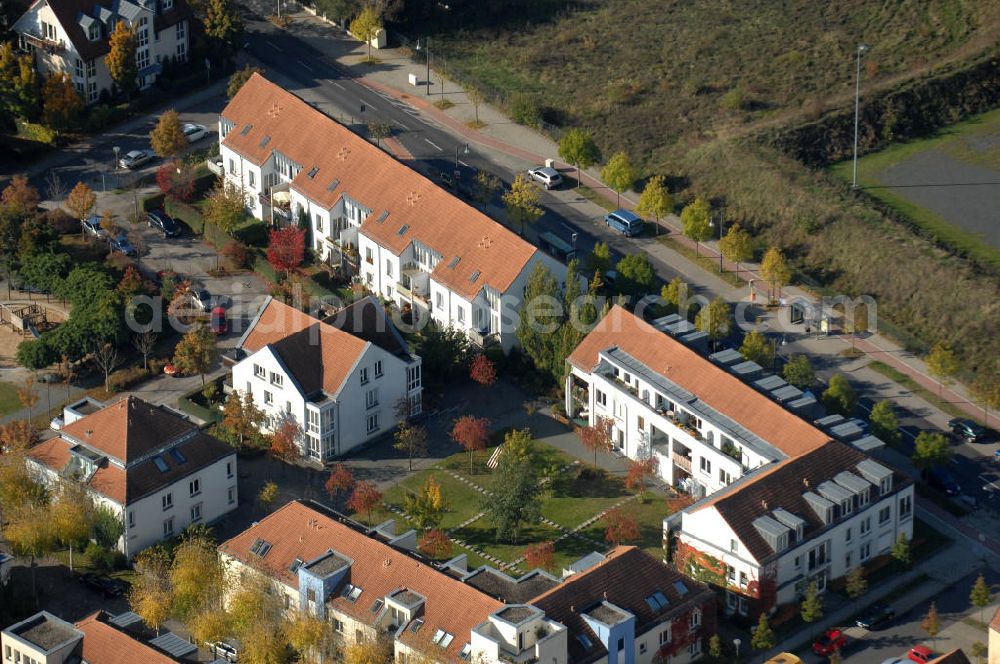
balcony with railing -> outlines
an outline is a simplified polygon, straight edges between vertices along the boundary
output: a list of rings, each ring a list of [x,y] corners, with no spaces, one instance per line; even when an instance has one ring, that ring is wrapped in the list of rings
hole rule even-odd
[[[268,187],[263,187],[258,195],[258,199],[261,205],[265,208],[269,208],[272,222],[277,223],[279,222],[288,223],[292,222],[291,200],[288,182],[284,182]]]
[[[62,40],[55,40],[44,37],[28,32],[22,32],[20,36],[23,44],[29,45],[34,48],[39,48],[44,50],[49,53],[58,53],[66,50],[66,43]]]

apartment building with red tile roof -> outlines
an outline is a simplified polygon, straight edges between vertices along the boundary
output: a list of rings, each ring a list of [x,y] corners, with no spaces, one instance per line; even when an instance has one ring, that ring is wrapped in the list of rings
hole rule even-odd
[[[493,334],[507,350],[515,344],[516,315],[524,285],[537,264],[545,265],[561,281],[566,268],[511,231],[287,91],[255,73],[220,114],[219,137],[226,180],[247,192],[254,216],[289,221],[302,215],[310,222],[310,245],[324,261],[340,266],[346,260],[355,264],[368,289],[399,305],[418,309],[426,318],[467,331],[473,341],[480,344]]]
[[[192,523],[211,523],[235,509],[238,503],[236,457],[234,448],[205,433],[181,415],[128,394],[87,414],[74,410],[74,404],[63,410],[65,423],[58,434],[30,448],[27,454],[29,465],[41,480],[52,487],[65,480],[81,481],[91,492],[96,502],[109,508],[122,519],[123,533],[118,548],[129,557],[146,547],[177,534]]]

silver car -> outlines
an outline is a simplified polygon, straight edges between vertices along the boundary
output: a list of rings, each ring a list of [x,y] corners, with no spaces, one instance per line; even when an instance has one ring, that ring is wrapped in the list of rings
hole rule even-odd
[[[130,151],[121,158],[119,163],[120,167],[128,169],[135,169],[153,158],[154,152],[150,149],[139,149]]]
[[[537,167],[526,171],[532,179],[541,184],[547,189],[551,189],[560,185],[563,181],[561,174],[553,168],[547,167]]]
[[[183,125],[183,132],[188,142],[193,143],[205,138],[208,134],[208,129],[204,125],[189,123]]]

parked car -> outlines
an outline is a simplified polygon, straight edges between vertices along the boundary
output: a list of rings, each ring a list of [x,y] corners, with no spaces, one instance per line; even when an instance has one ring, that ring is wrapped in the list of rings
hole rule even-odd
[[[62,416],[57,416],[51,419],[49,428],[56,431],[60,431],[64,425],[64,421]]]
[[[187,123],[183,125],[183,132],[188,142],[193,143],[202,139],[208,135],[208,129],[203,125],[191,123]]]
[[[923,480],[931,487],[948,496],[957,496],[961,494],[961,487],[951,474],[941,467],[936,466],[929,469],[924,470],[921,475]]]
[[[982,490],[987,493],[1000,492],[1000,473],[991,471],[979,475],[978,478],[982,485]]]
[[[563,179],[560,173],[553,168],[549,167],[537,167],[528,170],[527,173],[532,179],[544,186],[546,190],[555,188],[562,184]]]
[[[925,664],[935,659],[935,656],[931,649],[923,645],[919,645],[911,648],[907,653],[907,659],[913,662],[917,662],[921,664]]]
[[[122,597],[128,589],[128,584],[121,580],[111,578],[107,576],[88,573],[81,576],[81,580],[85,586],[96,592],[100,593],[107,598],[111,598]]]
[[[153,158],[154,152],[150,149],[140,149],[127,152],[119,161],[120,167],[128,169],[135,169]]]
[[[189,290],[189,294],[194,304],[201,309],[206,312],[210,310],[212,305],[212,298],[209,292],[202,288],[197,288]]]
[[[895,616],[894,610],[886,604],[877,603],[872,605],[860,615],[856,621],[857,626],[864,629],[874,631],[884,624],[892,620]]]
[[[767,660],[764,664],[803,664],[802,659],[792,653],[782,652]]]
[[[83,229],[86,234],[99,239],[106,240],[109,234],[105,229],[101,228],[101,218],[97,215],[93,215],[81,222]]]
[[[948,423],[953,433],[968,442],[984,442],[987,437],[987,430],[976,422],[972,420],[963,418],[954,418]]]
[[[628,237],[633,237],[641,234],[644,227],[644,223],[642,219],[630,211],[623,209],[619,209],[604,216],[604,220],[608,227],[615,229]]]
[[[812,646],[813,653],[823,657],[828,657],[833,653],[842,649],[846,644],[847,638],[843,631],[835,628],[829,629],[814,642]]]
[[[211,655],[217,658],[222,659],[227,662],[234,663],[238,662],[238,658],[239,654],[236,646],[226,642],[220,641],[219,642],[209,643],[207,647]]]
[[[152,228],[155,227],[166,237],[175,237],[181,234],[181,228],[173,219],[162,210],[152,210],[147,213],[147,225]]]
[[[212,309],[210,317],[210,328],[215,335],[225,335],[228,331],[228,323],[226,311],[224,307],[218,306]]]
[[[124,234],[117,234],[110,242],[112,251],[124,254],[126,256],[133,257],[137,255],[137,251]]]

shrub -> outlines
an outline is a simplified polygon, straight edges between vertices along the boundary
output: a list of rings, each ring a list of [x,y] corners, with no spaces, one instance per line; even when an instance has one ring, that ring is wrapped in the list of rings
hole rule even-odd
[[[118,107],[107,105],[109,104],[98,104],[91,108],[88,116],[84,123],[85,128],[89,132],[94,132],[104,128],[124,118],[126,114]]]
[[[121,253],[113,253],[106,258],[107,262],[116,270],[123,273],[129,266],[134,264],[133,259]]]
[[[231,266],[235,269],[240,269],[246,267],[249,256],[249,252],[247,247],[241,243],[233,241],[225,245],[221,251],[221,255],[231,262]]]
[[[45,339],[35,339],[23,341],[19,344],[16,351],[16,360],[19,365],[31,369],[42,369],[54,363],[58,358],[56,353],[49,345]]]
[[[538,125],[541,114],[537,102],[530,96],[524,93],[516,93],[511,96],[509,104],[509,112],[511,119],[520,124],[527,126],[534,127]]]
[[[163,209],[165,197],[163,193],[158,193],[146,197],[142,199],[142,207],[144,211],[149,211],[159,209]]]
[[[94,570],[98,572],[106,572],[111,570],[116,562],[114,553],[112,550],[101,545],[96,542],[91,541],[87,545],[84,552]]]
[[[149,372],[151,376],[159,375],[163,372],[163,368],[169,363],[169,360],[161,358],[149,358],[148,362]]]
[[[202,235],[204,232],[204,220],[199,210],[192,206],[182,202],[167,198],[165,210],[172,217],[185,223],[192,231],[195,235]]]
[[[267,227],[262,221],[254,221],[242,227],[236,229],[232,236],[237,240],[247,245],[257,247],[263,247],[267,245],[268,241],[268,232]]]
[[[126,389],[148,376],[149,372],[140,366],[118,369],[109,375],[109,383],[110,391],[115,392]]]
[[[80,230],[80,222],[74,218],[62,208],[56,208],[46,212],[44,216],[47,225],[56,233],[62,235],[73,233],[78,233]]]

